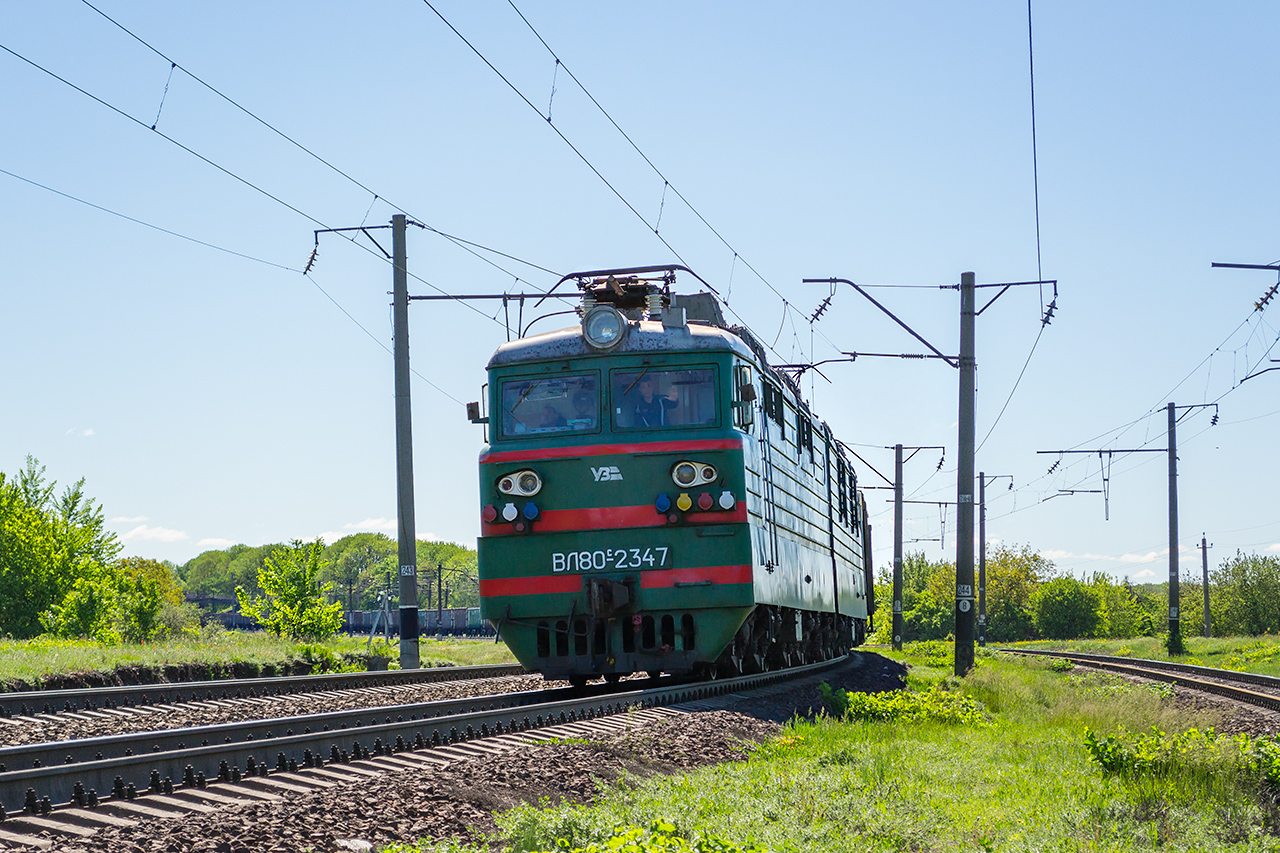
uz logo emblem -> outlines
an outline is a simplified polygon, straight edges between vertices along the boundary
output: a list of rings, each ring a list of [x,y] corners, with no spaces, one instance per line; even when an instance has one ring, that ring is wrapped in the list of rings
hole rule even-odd
[[[616,466],[607,466],[598,468],[591,468],[593,476],[596,482],[616,480],[620,481],[624,478],[619,470]]]

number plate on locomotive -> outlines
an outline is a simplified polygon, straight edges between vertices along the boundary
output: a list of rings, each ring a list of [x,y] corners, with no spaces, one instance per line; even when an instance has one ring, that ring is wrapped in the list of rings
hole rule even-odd
[[[673,560],[670,546],[652,546],[654,547],[586,550],[551,554],[553,573],[620,570],[634,570],[671,567]]]

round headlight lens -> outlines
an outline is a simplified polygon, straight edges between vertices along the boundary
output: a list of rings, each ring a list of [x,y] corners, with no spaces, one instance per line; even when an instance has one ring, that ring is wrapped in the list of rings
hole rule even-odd
[[[518,477],[518,484],[519,490],[523,495],[530,496],[534,495],[540,490],[541,482],[539,476],[535,473],[531,471],[521,473]]]
[[[503,477],[499,482],[498,487],[500,492],[504,494],[513,494],[515,490],[515,483],[511,477]]]
[[[677,485],[687,487],[693,485],[697,479],[697,470],[694,465],[684,462],[677,465],[673,472],[673,479]]]
[[[590,345],[599,349],[607,349],[615,345],[621,340],[625,325],[625,321],[621,314],[611,307],[603,306],[594,309],[584,318],[583,327],[584,337]]]
[[[706,483],[715,480],[716,476],[716,470],[711,466],[704,466],[702,469],[702,482]]]

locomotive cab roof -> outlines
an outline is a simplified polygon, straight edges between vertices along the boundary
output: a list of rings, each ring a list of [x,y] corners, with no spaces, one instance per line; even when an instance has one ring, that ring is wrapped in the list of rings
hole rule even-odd
[[[561,279],[552,291],[569,281],[575,281],[582,294],[582,302],[577,310],[582,322],[575,326],[522,338],[502,345],[489,361],[489,368],[524,362],[589,357],[607,352],[611,355],[690,351],[733,351],[745,358],[756,360],[762,354],[742,340],[744,330],[727,328],[720,306],[713,293],[674,294],[670,291],[677,270],[689,273],[710,289],[710,285],[684,266],[662,265],[571,273]],[[604,334],[595,333],[598,325]]]
[[[564,276],[550,292],[573,280],[583,295],[577,312],[582,320],[578,325],[513,340],[501,345],[488,362],[487,369],[541,361],[635,354],[730,351],[757,364],[760,370],[789,390],[795,405],[812,414],[795,379],[784,371],[771,367],[764,346],[747,327],[727,324],[713,287],[686,266],[663,265],[577,272]],[[616,315],[612,328],[618,338],[603,344],[588,333],[592,316],[603,313]],[[671,290],[677,271],[688,273],[711,292],[676,294]]]
[[[695,351],[732,351],[746,359],[755,360],[753,352],[736,333],[695,319],[679,328],[666,327],[661,320],[627,320],[622,339],[615,348],[609,349],[609,355],[638,354]],[[579,325],[511,341],[500,346],[488,363],[489,369],[515,364],[548,360],[596,357],[602,353],[587,342]]]

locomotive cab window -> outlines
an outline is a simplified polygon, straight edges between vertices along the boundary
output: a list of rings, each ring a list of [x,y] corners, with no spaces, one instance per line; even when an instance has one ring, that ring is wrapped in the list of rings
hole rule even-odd
[[[612,374],[611,399],[610,403],[615,428],[626,430],[635,429],[656,429],[712,426],[718,424],[716,372],[713,368],[616,371]]]
[[[507,437],[540,434],[550,434],[598,431],[600,403],[597,375],[587,374],[505,380],[501,385],[502,434]]]

